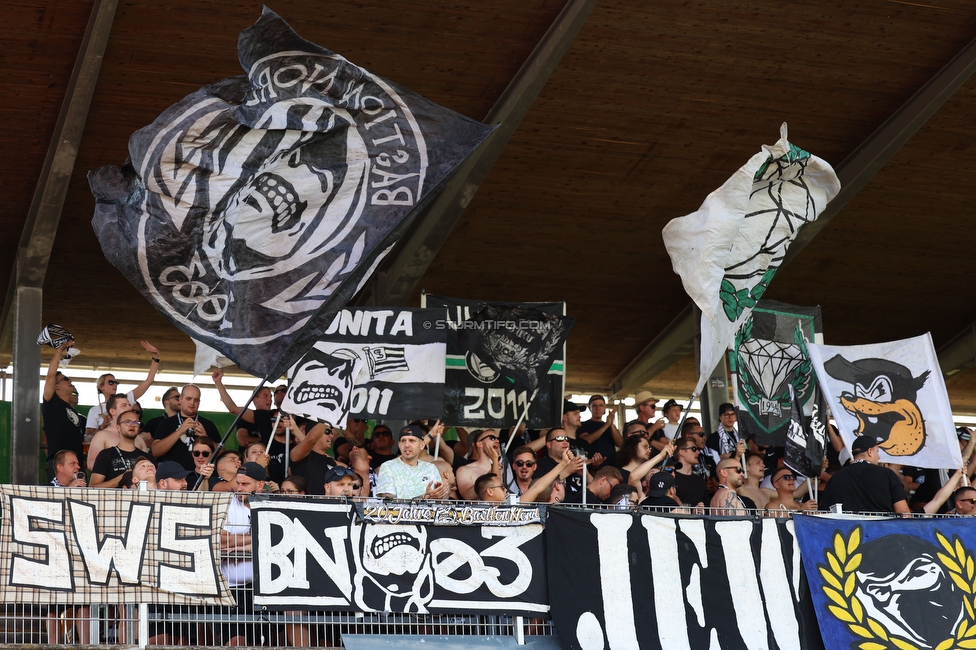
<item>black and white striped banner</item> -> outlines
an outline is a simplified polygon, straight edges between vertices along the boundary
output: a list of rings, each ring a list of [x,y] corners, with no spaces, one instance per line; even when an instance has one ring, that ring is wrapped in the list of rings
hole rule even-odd
[[[546,525],[548,574],[552,617],[562,637],[576,650],[631,649],[693,650],[703,648],[806,649],[823,648],[791,521],[708,518],[687,518],[617,512],[589,512],[550,507]]]

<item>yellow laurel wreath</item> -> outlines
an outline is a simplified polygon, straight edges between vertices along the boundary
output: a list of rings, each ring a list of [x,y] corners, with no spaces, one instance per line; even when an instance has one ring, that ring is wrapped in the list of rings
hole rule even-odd
[[[862,555],[856,552],[861,542],[861,530],[859,526],[854,528],[847,540],[840,531],[834,535],[833,548],[825,551],[826,565],[818,563],[818,569],[824,582],[821,588],[831,603],[826,607],[834,616],[845,623],[850,631],[864,640],[856,643],[858,650],[920,650],[917,646],[901,638],[889,635],[882,625],[867,615],[860,600],[854,593],[856,586],[855,570],[860,566]],[[972,554],[968,553],[956,535],[951,542],[936,530],[936,536],[945,553],[938,553],[938,558],[958,588],[962,591],[966,617],[958,626],[954,635],[939,643],[934,650],[976,650],[976,563]]]
[[[845,623],[851,632],[862,639],[856,646],[860,650],[920,650],[916,645],[899,638],[890,636],[881,624],[867,615],[861,602],[855,594],[856,580],[855,571],[861,565],[862,555],[856,552],[861,542],[861,529],[859,525],[853,529],[849,538],[845,540],[843,534],[838,531],[834,536],[833,549],[825,552],[826,565],[819,564],[818,569],[823,580],[822,590],[832,604],[828,604],[828,610],[837,618]]]

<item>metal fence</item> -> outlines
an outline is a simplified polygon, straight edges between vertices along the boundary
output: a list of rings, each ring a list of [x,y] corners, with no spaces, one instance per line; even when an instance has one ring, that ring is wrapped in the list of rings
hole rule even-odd
[[[522,642],[525,637],[556,635],[555,628],[550,620],[494,615],[471,615],[296,611],[255,611],[251,605],[252,593],[250,584],[235,587],[231,583],[238,607],[137,605],[125,603],[92,604],[85,606],[0,604],[0,645],[57,645],[192,646],[219,647],[238,642],[253,646],[342,648],[345,634],[379,634],[461,636],[511,636]],[[699,508],[675,516],[692,518],[705,515],[720,516],[727,513],[712,508]],[[760,509],[746,514],[749,519],[767,517],[771,514]],[[652,514],[662,509],[640,508],[636,512]],[[235,552],[234,559],[250,560],[248,555]],[[620,506],[596,506],[596,509],[621,510]],[[892,517],[891,513],[872,513],[877,516]],[[232,559],[225,553],[220,560]],[[574,507],[565,503],[557,507]]]

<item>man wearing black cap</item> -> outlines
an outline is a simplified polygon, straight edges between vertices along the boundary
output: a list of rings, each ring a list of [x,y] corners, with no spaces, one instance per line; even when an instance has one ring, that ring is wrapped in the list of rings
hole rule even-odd
[[[662,509],[672,510],[680,505],[676,500],[677,496],[674,477],[670,471],[664,470],[652,475],[649,480],[648,495],[640,504],[642,506],[649,506]]]
[[[427,434],[419,426],[412,424],[401,429],[398,445],[401,455],[383,464],[379,469],[376,491],[376,496],[403,499],[442,499],[447,496],[448,486],[440,480],[440,474],[436,465],[418,459],[424,447],[424,440]]]
[[[906,513],[910,512],[903,483],[891,469],[878,466],[879,450],[876,440],[870,436],[860,436],[851,444],[852,463],[838,471],[829,481],[823,491],[819,504],[822,509],[828,509],[835,504],[841,504],[844,511],[850,512],[887,513]]]
[[[327,471],[324,478],[324,490],[325,496],[338,497],[350,497],[359,495],[362,479],[352,468],[343,466],[336,466]]]
[[[730,403],[724,403],[719,406],[719,425],[716,431],[707,437],[706,445],[719,454],[722,459],[733,458],[739,459],[746,450],[746,444],[744,439],[740,438],[736,425],[737,416],[734,405]]]
[[[191,472],[175,461],[163,461],[158,464],[156,471],[156,479],[157,489],[162,490],[187,490],[187,485],[186,478]]]

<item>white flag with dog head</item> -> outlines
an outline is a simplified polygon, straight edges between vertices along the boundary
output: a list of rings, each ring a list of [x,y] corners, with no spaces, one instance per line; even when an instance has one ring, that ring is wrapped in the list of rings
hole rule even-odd
[[[933,469],[956,469],[962,467],[962,458],[944,380],[930,333],[914,338],[878,344],[855,346],[807,345],[818,378],[845,444],[848,448],[856,437],[866,435],[875,438],[880,449],[882,461]]]

